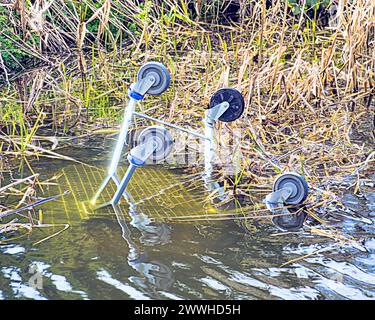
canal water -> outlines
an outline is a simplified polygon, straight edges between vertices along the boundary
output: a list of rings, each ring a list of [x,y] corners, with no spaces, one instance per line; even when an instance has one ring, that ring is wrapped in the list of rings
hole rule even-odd
[[[0,299],[375,299],[375,240],[374,236],[375,206],[375,195],[373,184],[364,190],[360,197],[350,193],[343,195],[343,203],[366,219],[355,220],[343,217],[335,222],[335,227],[363,239],[360,249],[349,245],[341,246],[329,238],[311,234],[305,227],[297,232],[282,232],[268,219],[254,220],[246,230],[244,224],[232,219],[215,220],[215,215],[225,214],[227,208],[218,208],[207,200],[209,195],[201,175],[180,169],[157,166],[151,166],[137,171],[129,189],[132,201],[122,201],[117,209],[110,207],[93,211],[88,202],[104,177],[107,161],[95,156],[96,149],[82,157],[90,166],[61,161],[41,161],[34,166],[34,170],[41,173],[40,182],[49,179],[40,195],[46,197],[70,191],[67,195],[38,207],[43,214],[44,222],[54,226],[47,228],[36,228],[29,234],[9,243],[0,244]],[[207,216],[207,220],[180,222],[178,217],[197,214]],[[32,245],[40,240],[63,229],[65,225],[70,225],[68,229],[40,244]],[[286,262],[317,251],[321,252],[282,266]],[[104,194],[104,200],[109,199],[115,188],[111,185]],[[263,194],[256,195],[261,211]],[[375,181],[375,176],[371,174],[370,180]],[[127,167],[121,167],[122,174]]]

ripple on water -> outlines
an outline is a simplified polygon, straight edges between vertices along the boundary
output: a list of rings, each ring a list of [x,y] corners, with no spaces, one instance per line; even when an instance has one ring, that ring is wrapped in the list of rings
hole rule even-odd
[[[306,261],[314,264],[318,264],[334,272],[336,272],[351,278],[353,280],[360,282],[364,284],[368,284],[374,286],[375,286],[375,275],[366,272],[362,270],[356,266],[348,262],[344,261],[339,262],[329,258],[321,257],[314,257],[312,258],[307,258]]]
[[[22,298],[42,300],[47,300],[47,298],[42,295],[38,289],[33,287],[28,284],[30,278],[24,281],[21,276],[21,269],[17,267],[3,267],[1,270],[5,278],[10,280],[10,287],[12,290],[15,298]]]
[[[97,278],[102,281],[112,286],[128,295],[131,299],[139,300],[141,299],[145,300],[149,300],[150,298],[138,290],[127,283],[124,283],[118,280],[113,278],[109,273],[109,272],[105,270],[101,270],[97,272]]]
[[[5,254],[16,255],[22,253],[23,253],[27,250],[25,248],[19,245],[3,245],[5,246],[1,246],[0,249]]]
[[[367,205],[369,210],[370,210],[370,214],[368,214],[372,217],[375,217],[375,192],[370,192],[372,193],[365,193],[364,195],[367,201]]]
[[[319,291],[313,288],[305,286],[283,288],[283,287],[265,283],[254,278],[248,275],[242,273],[236,272],[230,278],[240,283],[255,287],[261,289],[266,290],[270,295],[281,299],[290,300],[298,299],[299,300],[316,299],[320,295]]]
[[[318,277],[315,277],[314,282],[316,286],[327,299],[373,299],[375,296],[374,292],[375,286],[375,278],[374,274],[367,272],[348,262],[338,261],[321,256],[308,258],[304,261]]]
[[[224,291],[229,292],[230,290],[229,288],[222,283],[217,280],[216,280],[211,277],[207,276],[208,277],[200,278],[199,281],[200,281],[211,288],[216,291]]]
[[[61,275],[55,274],[47,270],[52,266],[50,265],[40,261],[35,261],[30,265],[35,267],[34,269],[38,270],[42,275],[44,280],[50,279],[51,283],[55,286],[56,290],[61,292],[70,293],[74,295],[79,295],[82,299],[87,299],[87,295],[85,292],[78,290],[74,290],[72,286],[69,282],[65,276]]]

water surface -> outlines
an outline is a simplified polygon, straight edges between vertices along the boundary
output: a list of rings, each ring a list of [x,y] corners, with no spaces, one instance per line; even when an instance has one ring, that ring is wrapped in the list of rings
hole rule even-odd
[[[375,242],[373,225],[352,219],[343,218],[337,223],[342,230],[363,236],[366,253],[349,246],[336,248],[281,267],[284,262],[335,244],[329,239],[311,235],[306,231],[282,234],[268,219],[253,222],[250,232],[232,220],[211,222],[189,223],[158,222],[152,223],[148,219],[200,213],[214,214],[221,213],[204,202],[207,193],[202,179],[184,171],[158,166],[139,171],[129,190],[136,205],[132,207],[123,201],[117,214],[112,208],[91,212],[84,203],[92,196],[105,174],[105,161],[91,161],[92,167],[64,162],[39,163],[36,169],[43,174],[43,178],[58,176],[58,182],[44,187],[44,196],[59,194],[66,190],[74,191],[68,195],[42,206],[45,223],[69,224],[70,228],[57,236],[36,246],[31,244],[62,228],[58,227],[33,231],[31,235],[8,244],[0,245],[1,256],[0,275],[0,299],[375,299]],[[372,222],[375,218],[374,190],[370,185],[361,197],[349,193],[344,196],[344,203]],[[36,274],[41,275],[42,284],[37,288]],[[103,197],[108,199],[113,191],[113,185]],[[259,204],[263,200],[259,194]]]

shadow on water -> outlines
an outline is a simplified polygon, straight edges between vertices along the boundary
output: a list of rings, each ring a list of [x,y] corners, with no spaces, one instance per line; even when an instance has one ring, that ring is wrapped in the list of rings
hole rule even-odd
[[[202,213],[214,215],[220,213],[207,205],[205,187],[201,178],[179,170],[173,170],[159,166],[140,170],[128,190],[133,202],[92,213],[85,204],[94,193],[105,173],[103,164],[97,163],[92,167],[68,164],[54,169],[57,180],[43,187],[47,196],[70,190],[70,194],[42,206],[45,218],[50,223],[68,223],[72,226],[60,235],[36,246],[31,246],[34,242],[47,235],[47,231],[35,231],[27,238],[21,238],[17,243],[0,245],[1,256],[0,277],[0,299],[233,299],[375,299],[375,239],[370,237],[366,241],[367,252],[361,252],[355,249],[336,247],[332,250],[311,256],[282,267],[282,263],[332,245],[332,241],[305,232],[301,229],[307,214],[299,208],[289,208],[288,215],[273,218],[274,226],[270,220],[257,223],[251,233],[244,230],[232,220],[224,221],[180,222],[159,220],[155,218]],[[373,221],[375,214],[373,205],[374,193],[371,191],[355,205],[367,208],[369,218]],[[364,227],[359,221],[352,228],[361,228],[373,234],[373,226]],[[105,196],[109,199],[114,190],[112,185]],[[51,166],[43,168],[51,173]]]

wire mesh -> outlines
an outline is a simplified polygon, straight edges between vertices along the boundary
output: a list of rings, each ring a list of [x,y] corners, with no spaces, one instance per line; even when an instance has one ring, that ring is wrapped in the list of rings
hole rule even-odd
[[[127,201],[123,198],[119,204],[125,212],[130,210],[142,213],[155,220],[165,220],[187,216],[202,216],[206,215],[213,218],[221,212],[212,201],[212,197],[206,189],[201,173],[190,173],[180,169],[171,169],[160,166],[147,166],[136,171],[127,190],[131,200]],[[84,166],[79,164],[64,167],[56,175],[56,183],[52,184],[46,189],[49,196],[69,190],[69,194],[56,200],[53,205],[48,207],[49,215],[53,217],[55,212],[64,213],[68,221],[80,219],[86,219],[94,216],[113,215],[113,209],[109,207],[96,210],[90,208],[89,203],[107,173],[103,167]],[[99,202],[105,202],[111,199],[116,190],[115,182],[111,181],[105,189]],[[124,175],[126,167],[120,167],[118,171],[119,177]]]

